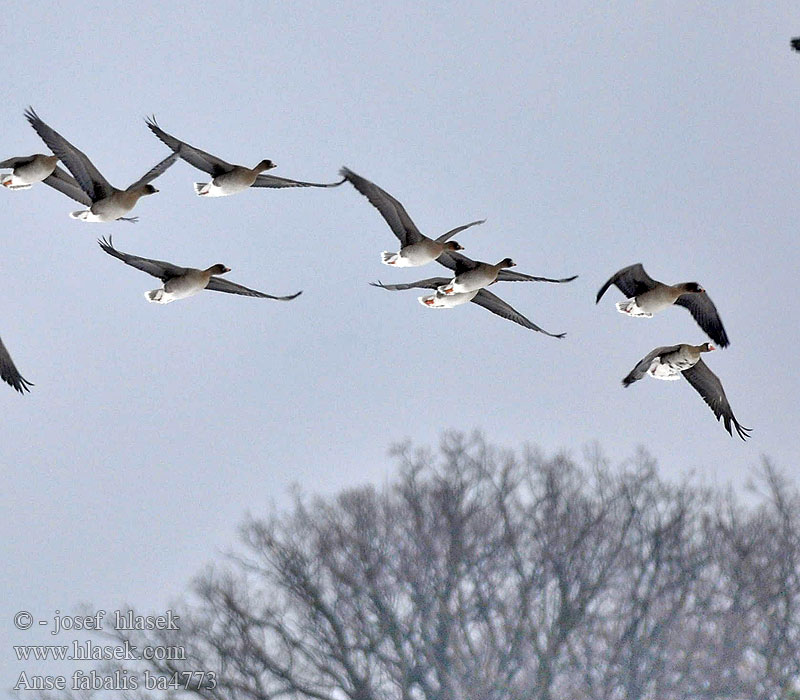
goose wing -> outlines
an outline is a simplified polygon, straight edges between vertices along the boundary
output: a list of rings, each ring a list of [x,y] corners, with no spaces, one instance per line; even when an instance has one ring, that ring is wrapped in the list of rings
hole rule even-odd
[[[370,283],[370,285],[393,291],[402,290],[406,290],[414,288],[435,289],[444,284],[446,284],[450,281],[448,278],[440,277],[435,277],[409,283],[391,284],[387,285],[380,282],[374,283]]]
[[[345,182],[345,178],[339,181],[332,183],[316,183],[289,179],[262,173],[258,175],[252,187],[273,188],[308,187],[316,187],[325,188],[338,186]]]
[[[538,276],[534,276],[516,272],[508,269],[502,269],[498,272],[497,281],[532,281],[558,283],[564,283],[572,281],[578,277],[578,275],[571,276],[566,278],[560,278],[556,279],[552,278]]]
[[[129,186],[127,190],[134,190],[147,184],[162,174],[175,162],[178,157],[179,153],[173,153],[154,166],[138,180]]]
[[[716,418],[722,421],[726,429],[732,437],[732,424],[741,439],[746,440],[751,429],[741,426],[735,417],[726,396],[720,380],[708,367],[701,358],[696,364],[682,373],[687,380],[701,396],[705,402],[712,410]]]
[[[172,278],[180,276],[186,273],[188,268],[178,266],[168,262],[140,257],[119,251],[113,247],[111,236],[107,241],[105,238],[98,240],[98,243],[105,252],[121,260],[128,265],[145,272],[160,279],[165,282]]]
[[[596,300],[597,304],[609,287],[614,284],[619,288],[626,297],[631,298],[636,296],[656,287],[657,282],[648,275],[641,264],[639,263],[623,268],[610,277],[597,293]]]
[[[687,309],[704,332],[721,347],[729,346],[729,340],[716,307],[706,292],[699,293],[688,293],[680,296],[674,303]]]
[[[83,152],[75,147],[58,133],[41,120],[33,109],[30,107],[26,110],[25,115],[29,122],[53,153],[58,156],[61,161],[73,175],[80,186],[93,202],[106,198],[114,192],[114,188],[102,175]]]
[[[16,367],[9,353],[0,338],[0,378],[20,393],[24,393],[26,391],[30,391],[29,387],[34,385],[22,377]]]
[[[461,253],[450,251],[444,251],[435,261],[455,272],[456,275],[477,268],[481,263],[471,259]]]
[[[485,223],[486,219],[471,222],[467,224],[459,226],[449,231],[435,239],[438,243],[443,243],[467,228],[484,223]]]
[[[300,295],[302,291],[286,296],[276,296],[257,291],[229,281],[220,277],[212,276],[207,284],[206,289],[211,290],[253,297],[264,298],[287,301],[295,298]]]
[[[44,184],[48,185],[66,195],[72,199],[86,206],[91,206],[93,202],[75,179],[70,175],[58,166],[56,166],[52,174],[43,180]]]
[[[216,177],[234,169],[233,165],[213,155],[192,146],[164,132],[158,125],[153,115],[145,120],[147,125],[154,134],[158,138],[184,160],[196,168]]]
[[[540,332],[552,337],[559,338],[563,338],[566,334],[553,334],[541,328],[517,311],[509,304],[485,289],[481,289],[478,293],[471,301],[487,309],[493,313],[529,329]]]
[[[345,167],[339,173],[356,188],[378,210],[399,240],[402,247],[415,243],[423,239],[423,236],[409,216],[401,203],[381,188]]]
[[[32,162],[35,156],[21,156],[19,157],[12,157],[0,162],[0,168],[15,168],[19,166],[25,165]]]

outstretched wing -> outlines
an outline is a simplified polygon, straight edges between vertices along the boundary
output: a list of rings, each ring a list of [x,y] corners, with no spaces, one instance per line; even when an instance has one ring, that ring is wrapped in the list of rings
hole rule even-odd
[[[46,144],[74,176],[80,186],[93,202],[103,199],[111,195],[114,189],[91,162],[88,157],[40,119],[33,109],[30,107],[26,110],[25,115],[29,122]]]
[[[338,186],[345,182],[345,178],[339,181],[332,183],[316,183],[294,180],[275,176],[267,174],[259,174],[251,187],[274,188],[307,187],[316,187],[325,188]]]
[[[300,295],[302,291],[286,296],[276,296],[253,290],[220,277],[212,276],[207,284],[206,289],[210,290],[254,297],[288,301],[295,298]]]
[[[549,336],[557,338],[562,338],[566,335],[565,333],[555,334],[549,332],[536,325],[516,310],[509,304],[485,289],[481,289],[478,293],[471,301],[506,319],[510,320],[526,328],[543,333]]]
[[[444,284],[446,284],[450,281],[448,278],[438,277],[434,277],[409,283],[391,284],[387,285],[380,282],[374,283],[369,283],[370,285],[393,291],[402,290],[406,290],[414,288],[435,289]]]
[[[35,156],[30,156],[13,157],[0,162],[0,168],[15,168],[19,166],[25,165],[32,162]]]
[[[435,260],[455,272],[456,275],[476,268],[480,263],[469,258],[461,253],[449,251],[445,251]]]
[[[664,346],[656,348],[639,361],[635,367],[631,371],[622,381],[623,386],[626,387],[639,380],[646,374],[654,360],[664,354],[676,351],[680,348],[680,345],[675,345],[671,346]]]
[[[157,260],[144,258],[119,251],[113,247],[111,236],[107,241],[105,238],[98,240],[98,243],[105,252],[121,260],[128,265],[134,267],[160,279],[165,282],[174,277],[186,274],[187,268],[178,266],[168,262]]]
[[[464,225],[455,228],[443,234],[436,239],[435,240],[440,243],[444,243],[445,242],[455,235],[468,228],[480,224],[485,223],[486,219],[474,221]]]
[[[696,364],[682,373],[687,380],[695,389],[714,413],[715,417],[723,422],[725,428],[732,437],[732,424],[741,439],[746,440],[751,429],[741,426],[735,418],[720,381],[704,362],[701,358]]]
[[[614,283],[626,297],[631,298],[643,293],[653,288],[657,285],[656,281],[649,277],[640,262],[622,269],[617,272],[610,278],[606,282],[597,293],[596,303],[598,303],[608,288]]]
[[[196,168],[208,173],[214,177],[233,170],[233,165],[213,155],[192,146],[164,132],[158,125],[153,115],[145,120],[151,131],[164,143],[184,160]]]
[[[138,180],[130,185],[127,189],[130,190],[134,190],[147,184],[162,174],[175,162],[178,157],[178,153],[173,153],[161,161],[154,166]]]
[[[339,173],[356,188],[378,210],[399,240],[402,247],[421,241],[423,236],[400,203],[380,187],[353,172],[347,168],[342,168]]]
[[[716,307],[706,292],[700,293],[689,293],[681,295],[674,303],[687,308],[693,317],[706,334],[721,347],[729,346],[729,340]]]
[[[0,340],[0,378],[20,393],[24,393],[26,391],[30,391],[29,387],[34,385],[21,376],[1,339]]]
[[[52,174],[43,180],[44,183],[66,195],[76,201],[87,206],[91,206],[93,202],[89,196],[80,186],[76,180],[57,165]]]
[[[577,275],[571,276],[567,278],[558,278],[558,279],[529,275],[506,269],[502,269],[498,272],[497,281],[534,281],[541,282],[564,283],[572,281],[578,277]]]

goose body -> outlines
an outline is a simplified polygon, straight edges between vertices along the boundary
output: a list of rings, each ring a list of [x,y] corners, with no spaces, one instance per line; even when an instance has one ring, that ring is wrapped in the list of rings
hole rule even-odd
[[[516,266],[513,260],[507,258],[495,264],[479,262],[471,269],[458,274],[448,283],[439,287],[438,291],[445,295],[466,293],[486,287],[497,281],[499,272],[504,269]]]
[[[265,170],[275,167],[272,161],[264,160],[252,169],[241,166],[233,166],[232,170],[222,173],[206,183],[194,182],[195,193],[200,196],[215,197],[228,196],[249,188],[254,184],[259,174]]]
[[[742,427],[735,418],[720,381],[702,360],[702,353],[713,351],[715,347],[708,343],[700,345],[681,344],[656,348],[639,361],[633,370],[621,381],[626,388],[646,375],[663,380],[676,380],[682,377],[688,381],[713,411],[717,419],[722,421],[729,434],[733,435],[733,428],[742,440],[748,439],[751,428]]]
[[[220,263],[204,270],[192,268],[187,268],[183,274],[172,277],[165,281],[162,288],[146,292],[145,297],[151,302],[164,304],[193,296],[206,288],[212,276],[223,274],[231,270]]]
[[[197,195],[207,197],[229,196],[252,187],[261,188],[312,187],[334,187],[340,185],[342,181],[331,183],[318,183],[295,180],[264,174],[265,171],[277,166],[270,159],[263,159],[253,168],[232,164],[178,139],[161,129],[153,116],[145,120],[150,131],[179,157],[194,167],[211,175],[213,180],[204,183],[200,182],[194,183],[194,188]]]
[[[106,197],[92,203],[89,209],[71,212],[69,217],[90,223],[109,222],[121,219],[134,208],[140,197],[159,191],[150,185],[145,185],[133,191],[123,190],[116,190]]]
[[[612,284],[618,287],[628,299],[616,304],[618,311],[633,317],[648,318],[673,305],[682,306],[689,310],[695,320],[707,335],[721,347],[729,346],[729,340],[716,307],[704,289],[696,282],[685,282],[673,285],[668,285],[653,279],[647,274],[641,264],[637,263],[620,270],[610,277],[597,293],[596,304]]]
[[[342,168],[340,174],[377,209],[400,242],[401,246],[398,252],[384,251],[381,255],[381,261],[385,264],[397,267],[416,267],[430,263],[445,252],[464,250],[460,244],[450,239],[455,235],[468,228],[485,222],[485,220],[474,221],[457,227],[433,239],[421,233],[400,202],[374,183],[346,168]]]
[[[127,264],[162,280],[163,284],[162,288],[146,292],[145,296],[149,302],[164,304],[193,296],[205,289],[247,296],[287,301],[296,298],[301,292],[286,296],[275,296],[248,288],[217,276],[230,271],[224,264],[217,264],[205,269],[183,267],[164,261],[145,258],[121,252],[114,248],[111,240],[102,239],[97,242],[106,253],[121,260]]]
[[[107,222],[121,219],[135,222],[135,219],[125,219],[124,215],[131,211],[141,197],[159,192],[150,183],[174,163],[178,156],[174,153],[157,164],[138,180],[125,189],[118,189],[110,184],[82,151],[78,149],[40,119],[32,108],[27,109],[25,115],[31,125],[55,155],[73,175],[78,188],[73,187],[61,177],[52,182],[47,178],[44,182],[90,208],[70,213],[72,218],[88,222]]]
[[[418,297],[419,302],[428,308],[439,309],[450,309],[471,302],[486,309],[502,318],[512,321],[528,329],[543,333],[552,337],[561,338],[566,334],[553,334],[536,325],[499,297],[485,289],[480,289],[467,292],[446,295],[438,291],[441,286],[447,283],[447,279],[442,277],[436,277],[409,283],[386,285],[379,282],[370,284],[390,291],[405,290],[414,288],[429,289],[435,290],[433,294]]]
[[[480,290],[476,290],[464,293],[457,293],[448,295],[441,293],[438,289],[432,294],[418,297],[418,301],[425,306],[429,308],[440,309],[449,309],[469,302],[473,300]]]
[[[12,172],[0,176],[0,184],[12,190],[29,189],[32,185],[43,181],[52,174],[56,167],[58,160],[58,156],[49,156],[42,154],[10,158],[0,163],[0,168],[12,168]]]
[[[454,241],[441,243],[435,240],[425,238],[414,243],[404,246],[397,252],[383,251],[381,261],[385,264],[400,267],[415,267],[427,264],[439,257],[444,251],[454,251],[463,249],[461,245]]]

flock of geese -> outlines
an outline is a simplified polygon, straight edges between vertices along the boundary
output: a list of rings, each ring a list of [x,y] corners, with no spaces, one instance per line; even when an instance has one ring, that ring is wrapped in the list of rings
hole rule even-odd
[[[316,183],[278,177],[265,173],[276,165],[266,158],[252,168],[232,164],[165,133],[153,117],[145,120],[148,127],[172,152],[124,190],[111,186],[85,154],[39,118],[32,108],[26,109],[25,117],[53,154],[13,157],[0,162],[0,167],[12,170],[0,177],[0,184],[10,190],[24,190],[41,181],[88,208],[70,213],[71,217],[85,222],[136,221],[136,217],[127,217],[141,197],[159,192],[151,183],[180,158],[210,176],[210,181],[194,184],[196,195],[206,197],[228,196],[250,188],[335,187],[349,181],[379,212],[401,244],[398,252],[382,252],[382,263],[396,267],[418,267],[436,261],[452,274],[398,284],[372,284],[390,291],[414,289],[433,290],[417,299],[428,308],[451,308],[471,302],[531,330],[562,339],[565,333],[551,333],[538,326],[486,288],[497,282],[532,281],[566,284],[578,277],[550,278],[514,272],[515,262],[508,257],[495,264],[473,260],[459,252],[464,248],[452,238],[466,229],[484,223],[484,219],[461,225],[433,239],[421,234],[401,203],[375,184],[346,168],[341,169],[342,180],[330,183]],[[636,318],[649,318],[672,305],[686,307],[702,330],[721,348],[730,344],[717,309],[704,289],[696,281],[669,285],[652,279],[639,263],[618,270],[597,292],[596,303],[613,284],[628,298],[616,304],[618,311]],[[700,355],[716,348],[709,342],[700,345],[680,344],[655,348],[640,360],[622,382],[626,387],[648,374],[656,379],[675,380],[682,376],[693,386],[732,436],[732,426],[744,441],[751,431],[737,422],[718,377],[707,366]],[[195,295],[204,289],[283,301],[295,299],[301,292],[281,297],[254,290],[220,277],[231,270],[220,263],[201,270],[117,251],[110,236],[97,241],[104,252],[163,281],[163,286],[144,295],[150,302],[163,304]],[[22,394],[33,385],[21,376],[0,338],[0,378]],[[60,161],[70,173],[59,167]]]

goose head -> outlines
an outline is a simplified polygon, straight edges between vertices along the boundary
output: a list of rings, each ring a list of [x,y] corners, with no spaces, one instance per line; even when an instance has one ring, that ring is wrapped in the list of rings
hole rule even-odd
[[[465,249],[457,242],[452,240],[445,243],[443,249],[446,251],[459,251]]]
[[[230,268],[229,268],[223,264],[215,264],[207,269],[207,272],[209,272],[213,275],[220,275],[225,273],[230,272]]]
[[[277,167],[271,160],[267,159],[263,159],[255,166],[254,170],[258,172],[262,172]]]
[[[695,282],[688,282],[678,286],[686,293],[703,293],[705,290],[701,287],[699,283]]]
[[[516,263],[510,258],[505,258],[497,264],[497,267],[502,268],[510,268],[516,266]]]

